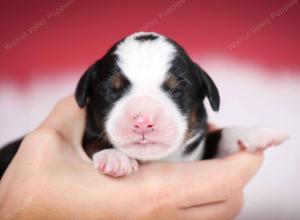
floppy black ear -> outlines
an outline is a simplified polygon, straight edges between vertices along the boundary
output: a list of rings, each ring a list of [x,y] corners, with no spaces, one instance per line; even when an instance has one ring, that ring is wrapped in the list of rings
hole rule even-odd
[[[200,80],[204,82],[206,96],[207,96],[211,106],[214,111],[218,111],[219,110],[220,102],[220,98],[218,90],[212,79],[209,76],[203,69],[196,64],[195,65],[197,77]]]
[[[95,65],[90,66],[87,71],[83,74],[78,83],[75,92],[75,97],[76,101],[80,108],[81,107],[85,107],[87,104],[88,97],[90,96],[91,90],[91,84],[92,78],[96,71]]]

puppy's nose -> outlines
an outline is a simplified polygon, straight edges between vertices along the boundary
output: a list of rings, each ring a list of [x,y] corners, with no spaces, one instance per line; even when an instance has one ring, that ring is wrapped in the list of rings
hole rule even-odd
[[[139,114],[133,117],[134,121],[133,126],[134,130],[133,130],[135,133],[143,135],[151,133],[154,129],[155,122],[152,116],[144,116],[143,114]]]

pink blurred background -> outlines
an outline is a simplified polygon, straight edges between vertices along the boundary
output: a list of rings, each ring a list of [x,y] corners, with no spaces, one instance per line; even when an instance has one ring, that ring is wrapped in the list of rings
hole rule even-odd
[[[298,132],[300,120],[300,4],[298,0],[210,1],[183,0],[147,1],[85,1],[81,0],[25,1],[12,0],[0,2],[0,25],[1,29],[0,42],[0,127],[0,145],[36,127],[58,99],[73,92],[78,78],[89,65],[104,54],[113,43],[125,36],[136,31],[155,31],[170,37],[185,47],[188,53],[205,68],[215,80],[220,89],[222,100],[221,112],[217,114],[211,112],[211,120],[220,125],[263,125],[277,127],[287,131],[292,138],[281,147],[267,152],[265,164],[259,174],[246,190],[245,201],[245,208],[238,219],[300,219],[300,170],[300,140]]]
[[[100,57],[114,42],[131,33],[142,30],[159,32],[175,39],[184,46],[190,54],[200,56],[217,53],[239,59],[255,61],[270,68],[300,68],[300,43],[300,8],[297,0],[247,1],[195,1],[190,0],[140,1],[94,1],[66,0],[40,1],[12,1],[0,2],[1,14],[0,24],[1,28],[0,44],[1,48],[0,60],[1,72],[0,79],[18,80],[23,82],[35,77],[39,77],[41,72],[55,72],[62,69],[71,68],[85,69],[92,61]],[[228,49],[233,42],[241,42],[235,49]],[[9,47],[9,45],[18,39],[15,46]],[[287,10],[282,10],[287,5]]]

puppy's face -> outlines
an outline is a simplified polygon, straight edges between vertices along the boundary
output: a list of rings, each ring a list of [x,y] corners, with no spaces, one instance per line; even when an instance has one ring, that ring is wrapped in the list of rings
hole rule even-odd
[[[76,99],[81,108],[87,104],[94,119],[99,135],[103,136],[118,149],[131,157],[144,160],[160,159],[167,156],[179,148],[200,129],[205,125],[206,115],[202,101],[206,95],[215,111],[219,108],[219,97],[217,89],[212,81],[204,71],[188,57],[184,50],[175,42],[163,36],[153,33],[135,33],[116,43],[103,58],[90,67],[82,77],[76,89]]]

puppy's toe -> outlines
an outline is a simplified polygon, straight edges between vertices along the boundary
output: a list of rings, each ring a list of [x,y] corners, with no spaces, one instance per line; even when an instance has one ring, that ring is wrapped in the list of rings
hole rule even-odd
[[[104,150],[100,151],[93,155],[93,161],[95,168],[97,168],[99,172],[113,177],[119,177],[128,175],[134,171],[138,170],[138,162],[134,159],[128,157],[122,153],[117,150],[113,149],[106,149],[108,150]]]

